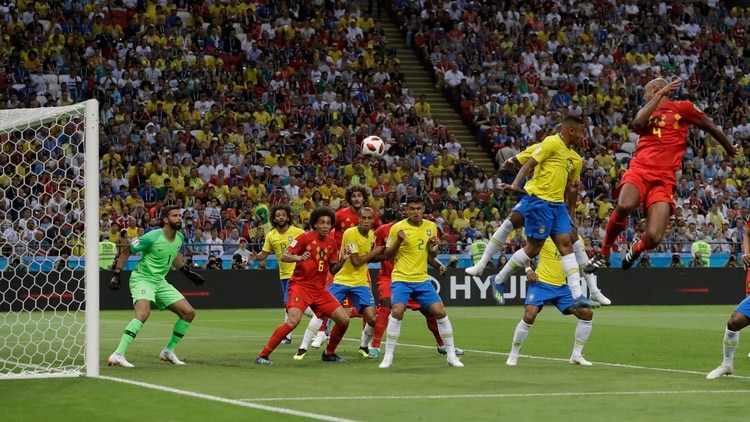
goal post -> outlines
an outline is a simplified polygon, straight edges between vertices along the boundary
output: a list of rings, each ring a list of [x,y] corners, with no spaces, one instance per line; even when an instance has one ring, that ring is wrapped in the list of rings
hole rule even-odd
[[[0,112],[0,379],[88,376],[99,376],[99,224],[99,165],[99,107],[96,99],[69,106],[4,110]]]

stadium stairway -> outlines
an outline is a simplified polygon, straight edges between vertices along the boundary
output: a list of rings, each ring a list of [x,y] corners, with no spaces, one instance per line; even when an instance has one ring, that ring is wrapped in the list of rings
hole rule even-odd
[[[402,73],[404,73],[406,81],[406,86],[412,90],[412,94],[417,100],[422,93],[426,95],[427,101],[430,105],[433,119],[437,119],[455,135],[460,143],[466,150],[469,157],[480,168],[486,173],[490,174],[496,171],[492,160],[487,151],[478,145],[475,137],[464,123],[460,114],[450,104],[442,93],[436,87],[431,72],[426,71],[425,66],[419,59],[416,52],[405,44],[405,36],[398,27],[395,20],[389,12],[384,11],[381,21],[382,27],[391,48],[396,49]],[[368,0],[358,0],[358,4],[361,10],[367,11],[368,5]]]

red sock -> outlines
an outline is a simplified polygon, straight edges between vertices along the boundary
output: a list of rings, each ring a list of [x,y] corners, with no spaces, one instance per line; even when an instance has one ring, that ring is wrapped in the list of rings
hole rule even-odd
[[[381,341],[384,334],[387,328],[389,317],[392,308],[380,306],[378,310],[377,318],[374,326],[372,344],[372,348],[380,348]]]
[[[323,317],[322,319],[322,323],[318,331],[325,332],[327,331],[328,321],[328,317]]]
[[[647,251],[654,248],[657,245],[651,245],[651,244],[648,239],[648,237],[644,235],[641,238],[633,247],[633,251],[636,253],[640,253],[644,251]]]
[[[627,226],[627,216],[621,216],[618,212],[613,212],[607,224],[606,231],[601,250],[601,254],[607,258],[610,254],[612,245],[619,235]]]
[[[287,335],[293,331],[293,328],[286,323],[284,323],[275,329],[267,343],[264,347],[259,356],[263,357],[268,358],[275,349],[287,336]]]
[[[343,326],[337,323],[332,329],[330,335],[325,352],[325,353],[329,355],[334,354],[336,349],[338,345],[342,339],[348,328],[348,323]]]
[[[443,347],[444,345],[443,341],[440,335],[438,328],[438,324],[436,318],[432,317],[426,317],[426,321],[428,329],[432,332],[439,347]]]

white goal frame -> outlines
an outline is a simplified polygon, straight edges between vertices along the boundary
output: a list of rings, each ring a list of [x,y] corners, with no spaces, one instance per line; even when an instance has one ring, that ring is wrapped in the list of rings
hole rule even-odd
[[[84,276],[83,284],[85,291],[84,307],[85,317],[85,325],[84,370],[58,369],[52,368],[48,371],[11,373],[0,373],[0,379],[18,379],[89,376],[87,377],[98,377],[100,373],[100,327],[99,307],[100,281],[99,256],[99,148],[99,104],[97,100],[88,100],[82,103],[66,106],[29,109],[25,108],[0,111],[0,133],[6,133],[17,130],[22,130],[36,123],[54,122],[65,116],[84,115],[83,145],[85,145],[84,160],[85,181],[84,212],[85,235]]]

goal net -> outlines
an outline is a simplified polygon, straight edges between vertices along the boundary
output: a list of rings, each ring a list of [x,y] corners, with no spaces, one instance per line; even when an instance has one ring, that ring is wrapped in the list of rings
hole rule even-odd
[[[0,378],[15,378],[98,375],[99,246],[99,119],[98,102],[91,100],[84,103],[61,107],[0,110],[0,292]]]

